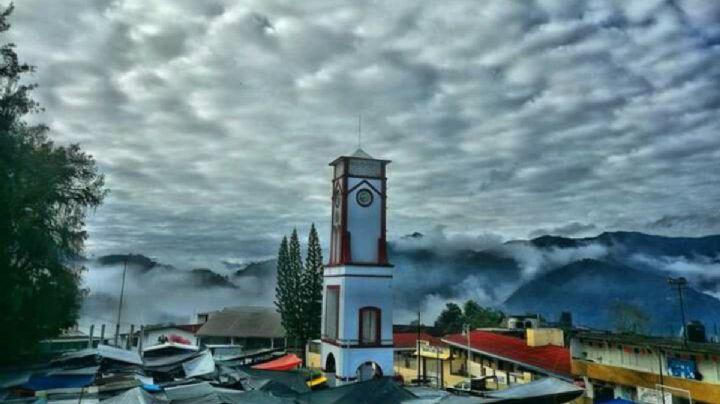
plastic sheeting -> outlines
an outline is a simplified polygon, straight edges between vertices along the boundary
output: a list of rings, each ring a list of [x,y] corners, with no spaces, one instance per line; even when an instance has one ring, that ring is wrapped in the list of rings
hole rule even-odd
[[[295,368],[302,363],[302,360],[294,354],[288,354],[276,359],[271,361],[256,365],[252,366],[253,369],[263,370],[284,371],[290,370]]]
[[[144,391],[141,388],[137,387],[118,395],[102,401],[103,404],[162,404],[169,403],[169,400],[160,399]]]
[[[302,403],[323,404],[360,403],[371,403],[375,404],[392,403],[399,403],[405,401],[417,399],[418,397],[406,389],[400,386],[390,378],[387,377],[361,382],[354,383],[339,387],[323,390],[315,391],[298,397],[298,401]]]
[[[192,377],[200,376],[216,372],[215,371],[215,363],[213,357],[209,350],[206,350],[199,356],[193,359],[187,361],[182,364],[186,377]]]
[[[101,357],[127,363],[138,365],[142,365],[143,362],[139,354],[135,351],[129,351],[114,347],[106,345],[98,345],[97,352]]]
[[[38,391],[62,388],[74,388],[85,387],[91,384],[95,379],[95,374],[90,375],[32,375],[29,380],[20,387],[34,391]]]
[[[489,392],[485,395],[489,398],[495,398],[500,399],[504,402],[521,404],[530,403],[534,404],[555,403],[563,403],[568,402],[582,395],[585,390],[573,384],[554,378],[547,378],[526,384],[516,385],[504,390],[493,392]]]
[[[562,394],[573,393],[582,394],[585,390],[575,385],[555,378],[545,378],[540,380],[525,384],[516,385],[504,390],[486,393],[486,396],[494,398],[511,398],[516,399],[521,398],[538,397]]]

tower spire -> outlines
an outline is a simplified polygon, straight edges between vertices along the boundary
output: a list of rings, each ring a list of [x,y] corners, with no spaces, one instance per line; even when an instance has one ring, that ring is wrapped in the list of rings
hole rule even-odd
[[[361,149],[362,147],[362,114],[358,115],[358,149]]]

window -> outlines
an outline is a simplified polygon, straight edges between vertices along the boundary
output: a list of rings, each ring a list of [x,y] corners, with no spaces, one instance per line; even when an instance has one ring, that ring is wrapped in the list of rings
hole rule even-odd
[[[367,307],[360,309],[359,328],[360,344],[367,345],[379,345],[381,341],[380,334],[380,330],[381,312],[379,308],[373,307]]]
[[[326,304],[325,311],[326,309],[325,324],[325,337],[332,339],[338,339],[339,306],[339,302],[340,286],[336,285],[329,285],[326,290]]]

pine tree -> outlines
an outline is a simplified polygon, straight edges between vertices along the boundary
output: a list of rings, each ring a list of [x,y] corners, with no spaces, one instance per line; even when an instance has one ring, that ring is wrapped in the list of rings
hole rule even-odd
[[[275,303],[277,310],[280,314],[283,327],[288,335],[294,323],[292,320],[293,310],[291,299],[291,287],[289,281],[289,271],[288,242],[287,237],[283,237],[279,249],[277,263],[277,272],[276,295]]]
[[[309,235],[305,265],[302,278],[303,314],[303,337],[307,340],[320,337],[321,330],[322,292],[322,288],[323,258],[318,235],[314,224],[312,224]]]
[[[287,331],[290,336],[300,339],[303,337],[303,317],[302,286],[301,281],[303,266],[300,244],[296,229],[294,228],[289,241],[288,250],[288,269],[287,280],[291,294],[288,300],[291,304],[290,309],[292,319],[290,327]]]

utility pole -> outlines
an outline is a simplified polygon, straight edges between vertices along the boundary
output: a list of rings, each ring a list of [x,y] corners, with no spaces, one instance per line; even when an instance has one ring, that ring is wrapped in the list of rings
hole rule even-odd
[[[470,338],[470,324],[466,323],[467,324],[463,324],[463,333],[466,337],[467,344],[466,371],[468,375],[468,386],[471,387],[472,380],[472,376],[470,370],[470,357],[471,353]]]
[[[668,279],[668,283],[671,287],[675,287],[678,293],[681,314],[682,328],[683,343],[686,347],[688,342],[687,337],[685,311],[684,304],[682,294],[682,289],[687,286],[687,282],[686,278],[682,277],[675,278],[669,277]]]
[[[417,360],[417,380],[419,384],[420,382],[420,376],[421,378],[420,367],[421,361],[420,356],[421,358],[420,351],[420,345],[421,323],[421,313],[418,309],[417,330],[416,346]]]
[[[129,254],[126,254],[124,265],[123,273],[122,277],[121,290],[119,301],[118,312],[117,316],[116,329],[114,341],[114,344],[117,348],[118,342],[122,309],[124,294],[124,290],[125,282],[127,267],[129,256]]]
[[[663,404],[665,403],[664,381],[663,377],[662,350],[658,348],[659,374],[659,378],[661,390],[661,400]]]

